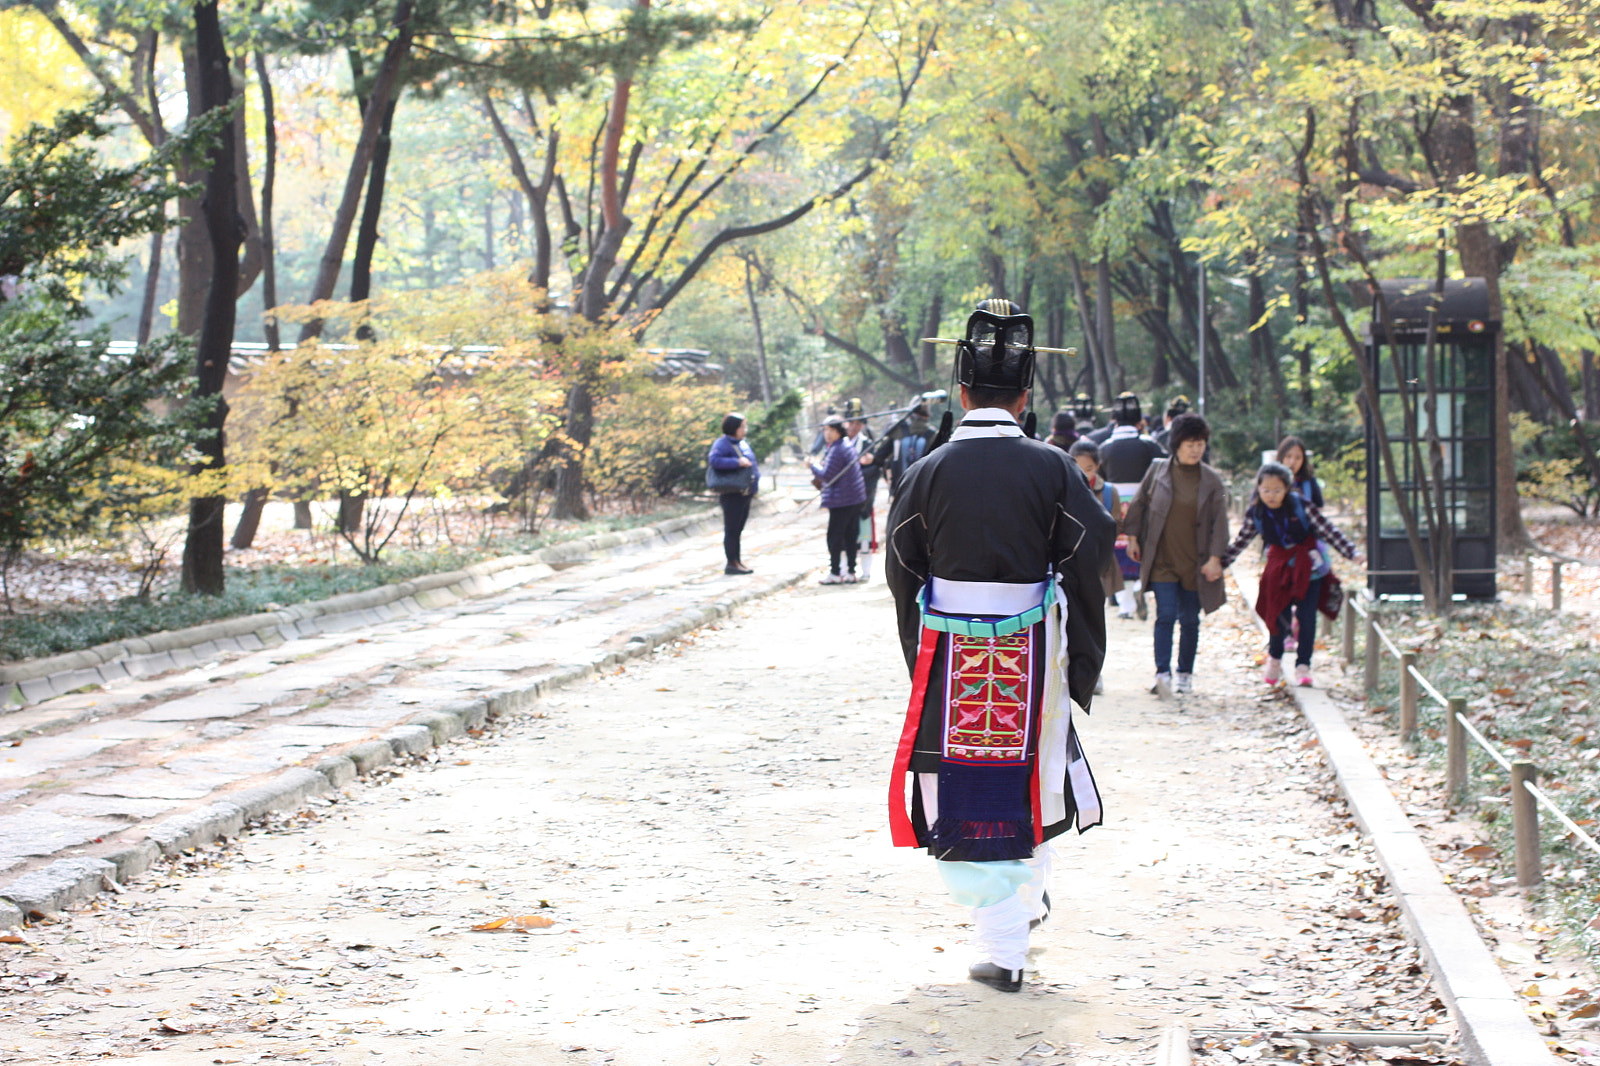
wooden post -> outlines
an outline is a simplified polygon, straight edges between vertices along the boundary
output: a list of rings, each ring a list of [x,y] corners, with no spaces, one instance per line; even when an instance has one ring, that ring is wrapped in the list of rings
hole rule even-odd
[[[1353,665],[1355,657],[1355,634],[1358,616],[1353,601],[1353,596],[1347,596],[1344,605],[1344,623],[1342,635],[1342,656],[1347,667]]]
[[[1522,579],[1522,590],[1524,594],[1529,596],[1533,595],[1534,585],[1533,560],[1531,555],[1525,554]]]
[[[1542,882],[1539,826],[1536,800],[1524,785],[1537,784],[1537,769],[1532,761],[1518,760],[1512,763],[1511,782],[1511,794],[1515,848],[1515,866],[1518,885],[1526,887],[1536,885]]]
[[[1365,621],[1364,636],[1365,665],[1364,678],[1364,685],[1369,702],[1378,685],[1378,681],[1380,646],[1377,631],[1376,613],[1369,603]]]
[[[1418,704],[1418,687],[1416,679],[1410,669],[1416,665],[1417,655],[1414,651],[1402,652],[1400,659],[1400,707],[1399,730],[1402,743],[1409,744],[1414,742],[1417,728]]]
[[[1465,794],[1468,769],[1468,737],[1460,717],[1466,713],[1466,700],[1462,697],[1449,697],[1446,720],[1447,745],[1446,777],[1446,796],[1448,804],[1459,805]]]
[[[1562,569],[1563,565],[1561,561],[1556,560],[1552,562],[1551,585],[1551,610],[1556,611],[1562,610]]]

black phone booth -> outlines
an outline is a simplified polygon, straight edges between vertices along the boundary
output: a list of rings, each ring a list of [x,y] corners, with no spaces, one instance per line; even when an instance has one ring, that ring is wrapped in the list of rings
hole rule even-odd
[[[1415,471],[1417,452],[1406,430],[1405,409],[1410,408],[1423,463],[1428,463],[1426,398],[1429,375],[1427,336],[1430,310],[1437,305],[1436,340],[1432,370],[1437,396],[1437,429],[1443,451],[1444,514],[1453,527],[1453,588],[1457,596],[1491,601],[1495,596],[1494,339],[1501,323],[1490,318],[1487,286],[1483,278],[1448,280],[1442,295],[1430,279],[1408,278],[1380,282],[1393,326],[1392,340],[1402,366],[1397,380],[1390,338],[1375,300],[1367,334],[1366,354],[1379,386],[1380,413],[1391,442],[1400,480],[1426,544],[1429,525]],[[1405,530],[1385,475],[1376,434],[1369,430],[1366,440],[1369,591],[1375,596],[1417,596],[1421,588]]]

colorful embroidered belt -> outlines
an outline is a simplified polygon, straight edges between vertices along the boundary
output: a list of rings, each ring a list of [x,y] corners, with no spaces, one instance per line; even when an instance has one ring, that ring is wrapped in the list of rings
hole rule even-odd
[[[928,592],[926,586],[919,595],[919,602],[922,626],[928,629],[967,637],[990,638],[1006,636],[1028,628],[1044,620],[1054,600],[1055,582],[1050,580],[1046,585],[1042,602],[1024,612],[999,619],[986,620],[963,618],[931,613],[928,606]]]

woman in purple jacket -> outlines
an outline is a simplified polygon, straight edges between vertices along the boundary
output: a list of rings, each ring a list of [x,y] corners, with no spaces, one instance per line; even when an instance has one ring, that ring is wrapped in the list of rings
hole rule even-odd
[[[814,484],[821,488],[821,505],[829,510],[827,545],[830,557],[830,572],[820,583],[830,585],[856,583],[857,526],[866,497],[865,485],[856,451],[847,434],[843,419],[833,415],[824,422],[822,429],[826,446],[819,463],[813,463]],[[847,557],[848,575],[841,575],[840,564],[841,553]]]
[[[708,466],[722,471],[750,468],[750,488],[744,492],[724,492],[718,496],[724,519],[724,547],[726,559],[725,575],[741,575],[753,573],[741,560],[740,540],[760,478],[756,457],[751,447],[745,440],[748,427],[745,416],[734,411],[724,417],[721,428],[723,434],[713,442],[708,457]]]

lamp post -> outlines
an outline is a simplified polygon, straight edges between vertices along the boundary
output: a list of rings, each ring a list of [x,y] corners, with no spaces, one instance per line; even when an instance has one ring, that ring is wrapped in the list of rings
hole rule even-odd
[[[1199,413],[1204,417],[1206,409],[1206,267],[1202,257],[1197,262],[1199,274],[1198,281],[1198,383],[1197,404]]]

